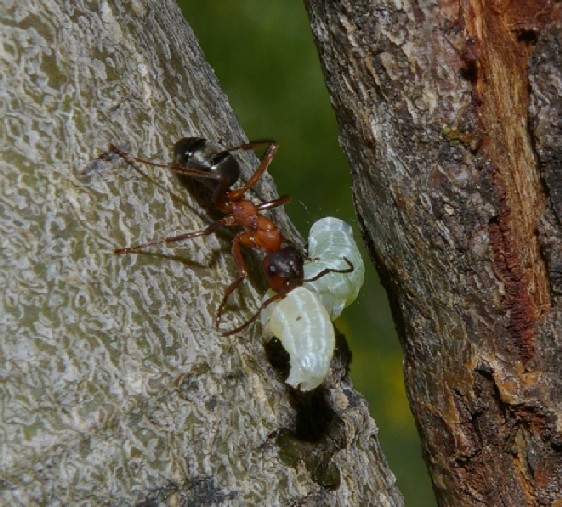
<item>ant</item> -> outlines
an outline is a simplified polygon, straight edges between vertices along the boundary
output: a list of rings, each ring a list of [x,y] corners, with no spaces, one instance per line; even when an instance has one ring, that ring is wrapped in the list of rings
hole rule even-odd
[[[202,181],[211,189],[211,204],[225,215],[202,230],[113,250],[116,255],[134,253],[154,245],[172,243],[211,234],[221,227],[237,226],[243,228],[232,238],[232,254],[238,270],[238,277],[226,288],[216,316],[214,325],[217,331],[228,298],[248,275],[247,265],[241,250],[241,245],[266,252],[260,267],[268,285],[276,294],[265,300],[252,318],[233,330],[224,332],[222,336],[230,336],[244,329],[256,320],[262,310],[274,301],[283,297],[293,289],[307,281],[315,281],[330,272],[347,273],[353,271],[353,265],[346,259],[349,268],[343,270],[325,269],[312,278],[304,280],[304,258],[300,251],[285,238],[273,221],[260,213],[290,202],[290,196],[284,195],[276,199],[256,204],[245,197],[245,193],[253,187],[269,166],[278,149],[278,143],[269,140],[249,142],[232,148],[222,149],[217,145],[199,137],[184,137],[174,144],[172,164],[160,164],[136,157],[110,143],[108,151],[99,155],[98,159],[107,160],[116,155],[129,162],[133,161],[155,167],[167,169],[176,174],[190,176]],[[231,188],[240,178],[240,165],[231,152],[242,150],[251,150],[266,146],[266,150],[258,166],[246,184],[236,190]]]

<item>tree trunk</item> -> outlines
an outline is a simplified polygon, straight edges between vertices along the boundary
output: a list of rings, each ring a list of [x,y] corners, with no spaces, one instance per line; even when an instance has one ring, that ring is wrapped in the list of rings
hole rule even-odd
[[[113,249],[180,232],[203,229],[213,218],[171,173],[145,168],[135,170],[124,162],[95,160],[110,142],[157,161],[169,160],[168,149],[181,135],[199,135],[231,147],[246,141],[235,117],[175,3],[140,0],[131,2],[88,2],[5,3],[1,8],[3,81],[0,92],[2,167],[0,196],[2,245],[0,280],[2,287],[2,401],[0,503],[7,505],[61,504],[128,505],[145,502],[190,505],[230,504],[249,505],[402,505],[402,500],[376,440],[376,427],[361,396],[352,389],[346,370],[348,358],[343,338],[325,388],[304,396],[287,388],[275,361],[268,362],[258,324],[234,337],[223,338],[212,326],[225,287],[235,274],[228,234],[199,238],[172,249],[155,248],[155,254],[114,256]],[[254,313],[265,289],[259,276],[252,276],[229,305],[224,320],[225,329],[233,328]],[[277,195],[270,177],[265,177],[254,193],[265,200]],[[297,240],[283,212],[272,214],[287,236]],[[246,178],[257,164],[254,154],[241,154]]]
[[[440,505],[559,505],[562,500],[562,382],[560,365],[562,334],[562,146],[561,5],[554,2],[391,2],[306,0],[328,87],[341,129],[341,141],[353,168],[355,201],[365,237],[388,293],[405,355],[405,377],[411,405],[421,434],[426,458]]]

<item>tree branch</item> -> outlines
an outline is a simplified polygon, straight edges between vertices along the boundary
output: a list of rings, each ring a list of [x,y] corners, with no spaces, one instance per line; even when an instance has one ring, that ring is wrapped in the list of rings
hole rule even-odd
[[[232,147],[246,141],[234,115],[175,3],[140,1],[128,3],[103,1],[96,12],[88,2],[42,2],[35,12],[16,3],[2,12],[3,85],[0,89],[2,117],[2,248],[0,282],[5,289],[2,300],[2,442],[0,496],[4,504],[81,503],[129,505],[146,501],[203,505],[213,503],[338,505],[403,502],[375,438],[376,430],[363,399],[351,389],[346,369],[349,358],[343,338],[325,390],[302,396],[288,389],[279,370],[267,359],[258,325],[238,336],[225,338],[213,331],[213,321],[223,290],[234,274],[228,234],[197,239],[153,254],[114,256],[113,249],[176,233],[201,229],[213,218],[169,172],[140,167],[147,177],[123,162],[92,162],[109,142],[125,146],[135,155],[165,161],[172,143],[183,135],[200,135]],[[227,330],[246,320],[256,310],[265,288],[254,275],[228,307],[223,324]],[[254,189],[265,200],[277,195],[270,176]],[[298,240],[283,212],[273,214],[286,235]],[[255,156],[242,154],[246,177],[257,164]],[[177,200],[165,188],[183,197]]]
[[[388,292],[405,355],[405,377],[411,405],[421,433],[426,458],[441,505],[549,505],[562,495],[561,410],[559,395],[562,382],[560,367],[562,312],[560,297],[560,161],[561,105],[560,43],[561,9],[555,2],[506,3],[469,1],[460,3],[340,1],[306,0],[328,87],[341,129],[341,142],[351,162],[357,209],[372,256]]]

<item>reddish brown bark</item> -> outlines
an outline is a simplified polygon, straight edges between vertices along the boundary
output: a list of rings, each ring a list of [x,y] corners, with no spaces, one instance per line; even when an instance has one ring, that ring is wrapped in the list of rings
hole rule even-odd
[[[549,505],[562,498],[562,428],[560,359],[562,344],[562,211],[561,18],[560,3],[550,2],[388,2],[308,0],[307,6],[341,132],[341,141],[352,165],[357,208],[367,242],[389,296],[404,351],[406,384],[438,498],[442,505]]]
[[[541,30],[552,18],[552,4],[541,2],[492,2],[472,1],[462,5],[459,21],[464,25],[468,45],[478,48],[471,54],[473,69],[471,76],[474,105],[483,132],[481,151],[486,156],[491,172],[490,185],[498,201],[498,215],[490,224],[490,240],[493,247],[495,266],[506,286],[505,307],[510,316],[509,333],[515,348],[523,361],[529,361],[534,353],[534,325],[550,305],[549,285],[536,231],[536,225],[545,208],[545,199],[536,160],[528,130],[528,107],[529,103],[528,62],[535,42]],[[523,250],[517,245],[528,245]]]

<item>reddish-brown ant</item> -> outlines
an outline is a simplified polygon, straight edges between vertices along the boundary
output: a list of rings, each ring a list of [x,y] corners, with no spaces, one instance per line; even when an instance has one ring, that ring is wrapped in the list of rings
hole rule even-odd
[[[173,164],[161,164],[135,157],[113,145],[109,144],[109,151],[101,154],[99,159],[107,159],[109,154],[115,154],[124,159],[149,165],[154,167],[165,168],[177,174],[190,176],[205,181],[212,190],[211,202],[214,206],[226,215],[204,229],[158,240],[114,250],[115,255],[133,253],[154,245],[171,243],[211,234],[221,227],[239,226],[244,229],[235,235],[232,241],[232,252],[238,271],[238,277],[226,288],[215,319],[215,327],[217,331],[227,299],[247,276],[247,267],[241,249],[241,245],[266,252],[262,264],[262,271],[269,286],[276,294],[264,301],[254,316],[242,325],[228,332],[223,333],[224,337],[240,331],[256,320],[261,310],[275,300],[280,298],[304,282],[303,266],[304,260],[302,255],[293,244],[281,245],[288,242],[273,221],[260,213],[290,202],[290,196],[285,195],[273,200],[256,204],[245,197],[245,193],[253,187],[269,166],[278,148],[278,144],[273,141],[260,141],[252,142],[228,149],[222,149],[213,143],[198,137],[187,137],[179,140],[174,146]],[[239,164],[231,152],[238,150],[249,150],[266,146],[266,151],[260,163],[246,184],[232,191],[231,187],[238,181],[240,172]],[[343,270],[325,269],[308,281],[313,281],[330,272],[349,272],[353,270],[351,263],[346,260],[350,268]]]

